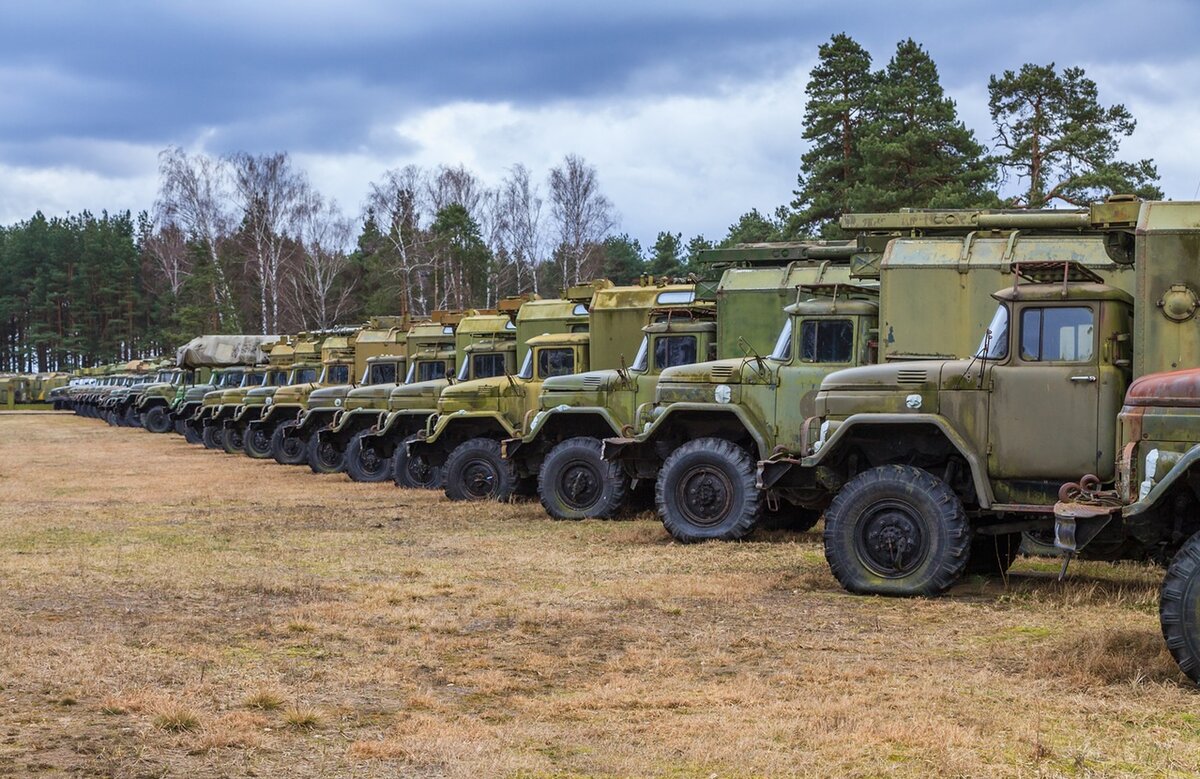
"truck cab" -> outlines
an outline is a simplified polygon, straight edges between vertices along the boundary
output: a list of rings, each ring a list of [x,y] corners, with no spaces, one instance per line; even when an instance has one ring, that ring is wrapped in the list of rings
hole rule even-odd
[[[772,350],[764,355],[748,347],[746,356],[670,368],[660,374],[654,402],[639,409],[633,435],[605,440],[604,458],[619,462],[632,479],[655,479],[656,503],[665,527],[678,541],[741,538],[751,531],[761,516],[764,498],[755,487],[755,463],[777,449],[801,440],[805,431],[803,422],[815,406],[817,390],[827,375],[847,367],[872,363],[877,359],[878,315],[877,293],[874,287],[836,284],[803,286],[796,292],[801,299],[784,309],[787,317]],[[819,516],[803,505],[787,509],[797,527],[810,527]]]

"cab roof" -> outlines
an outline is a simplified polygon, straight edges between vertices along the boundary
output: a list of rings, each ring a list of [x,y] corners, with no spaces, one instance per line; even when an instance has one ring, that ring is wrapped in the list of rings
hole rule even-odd
[[[1105,300],[1121,301],[1132,306],[1134,302],[1132,295],[1125,291],[1109,285],[1095,282],[1073,282],[1065,284],[1058,283],[1036,283],[1020,284],[1002,289],[994,293],[992,297],[1001,302],[1025,301],[1048,302]]]

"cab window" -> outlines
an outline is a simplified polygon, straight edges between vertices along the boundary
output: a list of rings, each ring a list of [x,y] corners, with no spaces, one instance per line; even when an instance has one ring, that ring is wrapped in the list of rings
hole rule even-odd
[[[574,373],[574,350],[570,348],[546,348],[538,350],[537,356],[538,374],[542,379]]]
[[[648,364],[648,350],[649,336],[643,336],[641,343],[635,357],[631,370],[638,372],[643,372],[647,370]]]
[[[770,356],[772,359],[784,362],[790,360],[792,349],[793,324],[790,316],[785,322],[777,339],[776,344]]]
[[[1055,362],[1082,362],[1091,360],[1094,352],[1093,311],[1087,307],[1048,307],[1044,308],[1025,308],[1021,314],[1021,360],[1028,362],[1048,361]]]
[[[331,384],[343,384],[349,382],[349,366],[338,364],[326,366],[324,377],[322,383]]]
[[[473,378],[487,378],[505,375],[505,355],[501,353],[484,353],[472,355]]]
[[[269,386],[281,386],[286,384],[287,377],[287,373],[283,371],[273,371],[268,374],[266,384]]]
[[[813,363],[850,363],[853,355],[854,333],[852,320],[811,319],[800,322],[800,350],[799,357],[801,361]]]
[[[298,369],[295,373],[293,383],[296,384],[301,384],[313,382],[317,379],[316,368],[305,368],[303,369]]]
[[[246,375],[242,384],[243,387],[258,386],[262,385],[265,378],[265,374],[246,374]]]
[[[382,384],[395,383],[397,375],[397,363],[385,362],[387,363],[375,363],[370,366],[366,379],[365,384]]]
[[[656,369],[660,370],[674,366],[683,365],[689,365],[697,361],[697,346],[695,336],[660,336],[655,340],[654,349],[654,358]]]
[[[444,361],[440,360],[422,361],[416,364],[416,381],[421,382],[446,378],[446,366]]]

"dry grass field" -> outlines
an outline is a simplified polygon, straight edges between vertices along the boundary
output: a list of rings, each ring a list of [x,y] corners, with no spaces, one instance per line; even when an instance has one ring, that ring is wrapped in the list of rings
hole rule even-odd
[[[203,450],[181,440],[59,414],[0,414],[0,774],[138,777],[611,776],[1051,776],[1192,775],[1200,764],[1200,695],[1184,682],[1161,645],[1156,616],[1157,569],[1077,563],[1063,585],[1051,561],[1022,560],[1007,581],[968,580],[942,600],[897,600],[847,596],[827,573],[817,533],[766,533],[748,543],[683,546],[671,543],[652,514],[622,522],[553,523],[536,505],[451,505],[440,494],[409,492]]]

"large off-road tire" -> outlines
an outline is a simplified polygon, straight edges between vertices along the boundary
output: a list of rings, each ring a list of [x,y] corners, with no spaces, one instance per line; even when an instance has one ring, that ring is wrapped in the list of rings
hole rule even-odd
[[[537,493],[545,510],[552,518],[562,520],[578,520],[586,518],[610,519],[621,510],[629,490],[629,480],[618,463],[606,460],[601,455],[602,441],[589,437],[575,437],[561,442],[554,446],[544,460],[537,477]]]
[[[248,426],[243,437],[243,452],[252,459],[268,459],[272,458],[271,449],[272,434],[258,426]]]
[[[658,513],[667,531],[679,542],[689,543],[711,540],[738,540],[752,532],[761,515],[763,496],[756,486],[755,460],[748,452],[727,440],[716,438],[703,438],[691,441],[681,446],[666,458],[656,482],[655,500]]]
[[[271,455],[280,465],[300,465],[306,462],[307,453],[306,448],[306,443],[303,439],[296,436],[288,436],[287,433],[296,426],[294,422],[286,422],[277,426],[272,436],[271,443]]]
[[[1169,566],[1160,591],[1160,627],[1168,649],[1180,668],[1193,682],[1200,683],[1200,532],[1189,538],[1178,551]]]
[[[346,448],[344,456],[345,472],[354,482],[377,483],[386,481],[392,477],[392,462],[390,458],[382,456],[373,445],[364,446],[364,437],[368,435],[370,431],[363,430],[354,435]]]
[[[1001,576],[1005,574],[1020,551],[1022,540],[1022,534],[1018,532],[995,535],[976,534],[971,543],[969,559],[963,573],[968,575]]]
[[[134,428],[141,427],[141,421],[140,417],[137,413],[135,408],[134,409],[131,405],[124,410],[122,418],[122,422],[124,426]]]
[[[201,437],[203,445],[208,449],[214,450],[223,448],[223,430],[211,424],[204,424]]]
[[[413,489],[435,489],[442,486],[445,470],[443,466],[432,466],[422,457],[409,458],[406,443],[402,441],[396,447],[391,460],[391,472],[394,483],[397,487]]]
[[[120,426],[120,420],[113,410],[107,409],[103,411],[103,419],[111,426]]]
[[[834,576],[849,592],[898,596],[932,596],[942,593],[959,579],[968,561],[972,534],[960,499],[944,482],[921,469],[902,465],[885,465],[861,473],[844,486],[825,513],[824,547],[826,559]]]
[[[184,437],[187,443],[192,444],[202,444],[203,442],[201,434],[188,425],[183,420],[176,422],[177,429]]]
[[[234,426],[222,427],[222,442],[224,451],[229,454],[241,454],[244,450],[244,430]]]
[[[142,415],[142,424],[145,429],[153,433],[162,434],[169,432],[172,424],[165,407],[161,406],[155,406]]]
[[[339,473],[343,470],[344,462],[344,453],[328,440],[322,441],[318,431],[314,431],[310,436],[306,449],[307,462],[314,473],[321,474],[330,474]]]
[[[514,494],[518,481],[513,462],[502,457],[499,442],[493,439],[475,438],[462,443],[452,451],[445,464],[445,494],[449,499],[459,501],[479,501],[483,500],[508,501]]]

